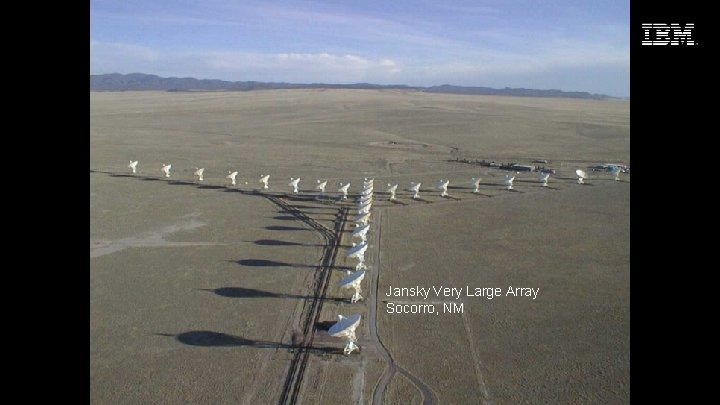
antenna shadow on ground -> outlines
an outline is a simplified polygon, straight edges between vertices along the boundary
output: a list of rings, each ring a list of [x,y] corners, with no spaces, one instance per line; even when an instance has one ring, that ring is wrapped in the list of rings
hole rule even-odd
[[[247,346],[259,348],[296,348],[293,346],[277,342],[248,339],[241,337],[218,332],[199,330],[184,332],[176,335],[160,333],[154,335],[172,337],[184,344],[193,346],[214,347],[243,346]]]
[[[198,290],[212,292],[217,295],[230,298],[270,298],[293,299],[311,299],[316,297],[308,295],[302,295],[282,293],[275,293],[267,291],[249,288],[239,287],[220,287],[222,288],[210,289],[200,289]],[[323,297],[322,301],[330,301],[337,302],[348,301],[348,299],[340,298]]]
[[[273,239],[262,239],[251,242],[257,245],[264,246],[303,246],[322,247],[327,246],[323,244],[308,244],[295,242],[285,241]]]
[[[267,226],[264,228],[269,230],[284,231],[306,231],[310,229],[308,229],[300,227],[282,226]]]

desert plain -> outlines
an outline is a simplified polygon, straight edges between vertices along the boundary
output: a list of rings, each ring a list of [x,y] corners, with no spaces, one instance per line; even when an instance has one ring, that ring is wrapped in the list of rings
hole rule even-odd
[[[244,92],[90,92],[90,401],[95,404],[179,403],[250,404],[479,404],[623,404],[629,402],[630,338],[630,175],[590,171],[591,164],[630,163],[629,103],[625,101],[451,95],[388,90],[277,90]],[[354,202],[364,178],[375,179],[362,302],[350,304],[351,292],[336,285],[358,262],[346,257],[357,210]],[[501,288],[498,297],[387,297],[389,287]],[[556,170],[544,188],[535,172],[519,172],[511,191],[502,184],[508,171],[472,163],[479,160],[539,165],[532,160],[548,160],[540,165]],[[356,333],[360,352],[342,354],[343,341],[326,333],[338,315],[362,314]],[[433,304],[437,314],[388,313],[387,304]],[[505,295],[509,287],[538,289],[535,297]],[[338,187],[350,181],[350,199],[339,200]],[[290,193],[289,178],[301,177],[300,194]],[[399,184],[396,202],[388,201],[387,184]],[[441,197],[436,182],[449,178],[448,197]],[[407,189],[411,182],[423,182],[418,200]],[[589,175],[582,186],[576,182],[575,169],[584,169]],[[172,163],[171,178],[165,178],[159,170],[163,163]],[[462,312],[443,313],[448,303],[462,304]],[[260,174],[271,174],[268,191],[258,181]],[[325,194],[316,191],[317,179],[329,181]],[[229,184],[228,171],[238,171],[236,187]],[[469,184],[472,177],[481,177],[479,193]],[[192,175],[200,167],[206,168],[202,183]],[[126,167],[131,160],[139,160],[135,175]]]

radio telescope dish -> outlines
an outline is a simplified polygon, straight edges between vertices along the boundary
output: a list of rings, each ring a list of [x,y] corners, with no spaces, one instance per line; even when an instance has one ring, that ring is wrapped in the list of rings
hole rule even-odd
[[[128,166],[132,171],[133,174],[137,173],[136,172],[136,168],[138,164],[138,161],[130,161],[129,165]]]
[[[390,200],[395,200],[395,196],[398,185],[399,184],[391,185],[389,182],[387,192],[390,193]]]
[[[365,225],[368,223],[371,213],[372,212],[366,212],[368,213],[358,215],[355,219],[355,222],[358,223]]]
[[[414,194],[412,198],[415,199],[419,198],[419,194],[420,188],[422,183],[417,183],[411,182],[411,184],[409,190],[409,191],[414,192]]]
[[[447,188],[449,184],[449,179],[445,179],[443,180],[439,180],[439,181],[436,186],[436,189],[441,190],[442,190],[441,197],[444,197],[448,195],[447,192]]]
[[[619,176],[621,172],[621,168],[618,166],[612,166],[610,172],[614,177],[615,182],[616,181],[620,181]]]
[[[342,200],[343,198],[343,200],[347,199],[347,195],[349,186],[350,186],[350,182],[349,182],[345,184],[340,183],[341,187],[338,190],[338,192],[342,192],[343,194]]]
[[[505,176],[504,185],[507,186],[507,190],[512,190],[513,188],[513,182],[516,176],[517,175],[512,175],[512,176],[508,174],[508,175]]]
[[[354,294],[350,302],[354,303],[362,299],[361,290],[361,283],[364,278],[366,271],[362,270],[350,274],[350,275],[343,279],[339,283],[339,287],[344,289],[349,288],[354,289]]]
[[[545,187],[547,186],[550,175],[550,173],[548,172],[544,172],[540,174],[540,181],[544,182],[543,183],[542,186]]]
[[[372,205],[372,199],[367,199],[363,201],[358,201],[357,206],[357,207],[359,210],[369,205]]]
[[[474,188],[473,193],[479,193],[479,184],[481,180],[481,178],[472,178],[471,180],[471,184]]]
[[[198,177],[198,181],[203,181],[203,174],[205,169],[203,168],[196,168],[196,171],[194,172],[194,176]]]
[[[579,169],[575,171],[578,178],[577,180],[578,184],[582,184],[584,183],[584,179],[587,178],[587,174],[582,170]]]
[[[297,194],[298,192],[298,186],[300,179],[301,178],[292,178],[291,176],[290,180],[291,180],[289,184],[287,185],[293,188],[293,193]]]
[[[264,187],[263,187],[266,191],[269,187],[268,186],[268,182],[270,175],[262,175],[261,173],[259,180],[260,183],[263,183]]]
[[[354,244],[352,248],[347,249],[347,257],[350,258],[358,258],[359,256],[363,256],[368,246],[367,242],[364,242],[360,244]]]
[[[369,213],[372,206],[372,203],[368,203],[360,208],[358,211],[359,214],[365,214]]]
[[[165,164],[163,163],[161,170],[164,174],[166,178],[169,178],[170,176],[170,171],[172,167],[172,164]]]
[[[366,236],[370,226],[367,224],[364,225],[356,224],[355,229],[352,234],[353,237],[359,237],[363,243],[367,241]]]
[[[361,205],[366,203],[370,201],[372,201],[372,194],[368,194],[370,195],[361,195],[358,200],[358,203]]]
[[[345,338],[347,342],[343,353],[347,355],[360,348],[355,343],[357,339],[355,334],[355,330],[359,324],[361,319],[361,314],[356,314],[346,317],[338,314],[338,322],[329,329],[329,334],[334,337],[338,337]]]
[[[322,182],[318,179],[317,181],[318,185],[317,184],[316,189],[321,190],[319,191],[324,194],[327,183],[327,180]]]
[[[231,172],[233,171],[228,171],[228,175],[225,177],[231,180],[231,185],[236,185],[236,177],[238,173],[237,171]]]
[[[355,268],[356,272],[358,270],[365,269],[366,267],[364,263],[365,253],[368,247],[367,241],[358,245],[354,244],[352,248],[348,249],[347,258],[355,258],[359,261]]]

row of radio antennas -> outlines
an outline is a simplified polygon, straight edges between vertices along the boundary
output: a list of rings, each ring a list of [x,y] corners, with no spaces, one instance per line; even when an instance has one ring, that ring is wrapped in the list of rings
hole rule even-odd
[[[441,191],[441,196],[444,197],[448,196],[447,190],[450,182],[449,179],[440,179],[435,188]],[[512,190],[514,181],[519,171],[512,174],[506,174],[503,183],[507,190]],[[422,182],[411,182],[410,187],[406,190],[413,193],[412,199],[418,199]],[[343,194],[341,199],[346,200],[351,182],[344,183],[340,182],[340,187],[337,191]],[[394,184],[388,183],[388,187],[386,191],[390,196],[390,200],[395,200],[398,184]],[[301,179],[291,177],[289,185],[292,189],[292,193],[299,193],[299,184]],[[163,163],[161,167],[161,171],[166,178],[171,177],[172,164],[168,163]],[[620,181],[619,176],[622,171],[617,165],[610,168],[610,173],[616,181]],[[578,184],[584,184],[585,179],[588,177],[585,171],[578,169],[576,173]],[[263,184],[263,189],[269,189],[268,181],[271,175],[261,174],[258,181]],[[541,172],[539,178],[543,186],[547,186],[550,176],[550,172]],[[481,178],[472,178],[470,183],[473,187],[473,193],[479,193],[479,187]],[[236,179],[238,171],[228,171],[226,178],[230,180],[233,186],[237,184]],[[317,184],[316,188],[320,193],[324,193],[326,189],[328,181],[317,180]],[[196,168],[194,175],[200,181],[204,180],[204,168]],[[128,167],[133,173],[137,173],[138,161],[130,161]],[[364,188],[364,194],[368,191]],[[372,186],[372,182],[368,185]]]
[[[361,284],[366,274],[364,260],[368,245],[367,236],[370,226],[368,222],[370,217],[373,196],[374,180],[365,178],[363,182],[363,188],[360,196],[357,201],[358,215],[355,219],[355,229],[352,234],[352,238],[361,238],[361,244],[354,243],[347,253],[347,257],[357,259],[358,263],[354,272],[348,271],[348,275],[339,282],[339,287],[343,289],[352,289],[354,293],[349,302],[355,303],[363,299]],[[346,342],[343,352],[347,355],[360,348],[356,344],[357,339],[355,331],[361,319],[361,314],[355,314],[347,317],[338,314],[338,322],[329,329],[330,336],[345,338]],[[343,199],[347,199],[348,182],[339,191],[344,191]]]

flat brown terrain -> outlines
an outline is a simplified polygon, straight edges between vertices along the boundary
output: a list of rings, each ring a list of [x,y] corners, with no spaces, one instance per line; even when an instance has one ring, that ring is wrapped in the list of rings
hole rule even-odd
[[[351,182],[350,194],[358,192],[363,177],[375,177],[374,217],[362,303],[349,304],[350,291],[338,289],[337,283],[357,261],[345,257],[356,211],[351,208],[338,241],[339,245],[314,330],[314,339],[298,388],[297,403],[371,403],[387,370],[387,354],[398,368],[379,397],[386,403],[421,403],[426,393],[440,403],[629,403],[629,174],[616,183],[608,174],[591,172],[586,186],[576,185],[573,170],[604,162],[629,162],[629,107],[627,102],[448,95],[393,91],[337,90],[281,90],[231,93],[172,93],[156,92],[90,93],[90,395],[92,403],[287,403],[288,376],[299,350],[321,262],[330,250],[328,238],[343,207],[352,208],[352,201],[334,202],[340,182]],[[383,302],[388,286],[422,286],[531,287],[541,289],[536,299],[520,297],[463,298],[464,314],[387,315]],[[502,186],[505,171],[450,161],[455,147],[467,158],[527,163],[536,158],[548,159],[546,166],[557,169],[546,189],[540,186],[535,173],[519,173],[512,193]],[[344,343],[323,330],[341,314],[363,314],[357,334],[361,352],[346,356],[337,353]],[[434,187],[439,178],[450,178],[450,198],[442,198]],[[411,181],[422,181],[421,200],[412,200],[406,189]],[[383,193],[388,182],[398,183],[398,201],[392,204]],[[287,196],[289,177],[301,177],[300,196]],[[270,174],[270,191],[263,195],[257,194],[259,174]],[[328,180],[328,197],[317,200],[316,179]],[[238,187],[228,188],[227,170],[238,170]],[[161,178],[160,165],[169,162],[173,164],[171,179]],[[471,193],[470,177],[482,177],[479,195]],[[206,168],[202,185],[191,176],[197,166]],[[135,176],[126,167],[131,159],[140,161]],[[378,276],[377,291],[371,290],[371,275]],[[377,321],[369,325],[377,301]]]

